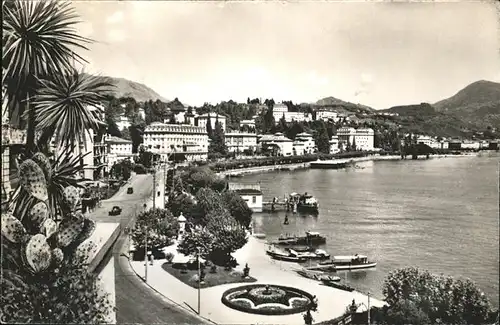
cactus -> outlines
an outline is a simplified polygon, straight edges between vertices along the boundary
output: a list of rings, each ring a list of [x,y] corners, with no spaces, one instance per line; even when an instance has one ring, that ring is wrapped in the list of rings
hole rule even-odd
[[[29,267],[36,273],[46,270],[50,266],[51,260],[51,250],[48,244],[45,236],[41,234],[37,234],[30,239],[26,246],[25,251],[25,257]]]
[[[2,235],[10,241],[14,243],[20,243],[24,241],[27,234],[26,230],[20,221],[16,218],[11,215],[7,214],[2,214],[1,221],[2,225],[1,226],[1,231]]]
[[[83,226],[82,230],[74,242],[77,244],[81,244],[91,236],[95,229],[96,225],[95,221],[91,220],[92,219],[85,218],[83,221]]]
[[[51,178],[52,174],[52,169],[51,164],[48,158],[42,153],[38,152],[31,158],[42,170],[44,174],[46,181],[49,182]]]
[[[43,171],[33,160],[27,159],[20,164],[19,171],[19,177],[22,188],[26,190],[30,194],[34,197],[41,201],[46,201],[48,197],[47,185]]]
[[[65,247],[72,243],[79,235],[82,231],[84,226],[84,221],[77,218],[72,217],[62,221],[59,227],[57,234],[57,242],[60,247]]]
[[[80,195],[79,191],[76,187],[72,186],[69,186],[64,189],[64,197],[71,211],[75,211],[77,206],[80,201]]]
[[[49,238],[57,231],[58,227],[55,221],[51,219],[47,218],[43,223],[41,227],[41,232],[44,233],[47,238]]]
[[[56,248],[52,250],[52,261],[54,264],[54,266],[59,266],[62,262],[64,258],[64,254],[62,250],[60,248]]]
[[[31,221],[34,225],[36,227],[40,227],[44,222],[47,218],[49,213],[47,205],[43,202],[38,202],[31,208],[30,213]]]

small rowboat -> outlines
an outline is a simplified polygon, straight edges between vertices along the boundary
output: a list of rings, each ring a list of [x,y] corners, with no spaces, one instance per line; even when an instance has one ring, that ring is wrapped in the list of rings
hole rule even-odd
[[[342,290],[346,291],[351,292],[355,290],[354,288],[347,285],[345,284],[335,282],[337,281],[332,281],[325,279],[323,279],[322,282],[324,285],[336,288]]]
[[[308,259],[301,257],[299,257],[287,254],[277,252],[269,250],[267,250],[266,253],[272,258],[278,260],[289,262],[298,262],[296,263],[303,262],[304,262]]]

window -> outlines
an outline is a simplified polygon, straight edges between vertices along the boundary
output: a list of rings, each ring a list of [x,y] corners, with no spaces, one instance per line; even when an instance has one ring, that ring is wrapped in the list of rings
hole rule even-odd
[[[252,203],[255,204],[256,202],[256,198],[257,200],[256,196],[253,196],[252,199]]]

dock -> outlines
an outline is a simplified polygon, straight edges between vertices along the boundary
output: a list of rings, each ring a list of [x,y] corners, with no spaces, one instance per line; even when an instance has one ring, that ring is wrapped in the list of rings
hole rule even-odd
[[[333,160],[315,161],[310,163],[310,168],[313,169],[340,169],[345,168],[350,165],[354,163],[354,159],[335,159],[337,160]]]

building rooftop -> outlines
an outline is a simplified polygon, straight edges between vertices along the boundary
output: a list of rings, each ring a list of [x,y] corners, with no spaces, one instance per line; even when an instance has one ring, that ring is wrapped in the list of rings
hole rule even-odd
[[[240,195],[263,195],[262,191],[261,191],[257,189],[247,188],[244,188],[240,189],[235,189],[234,191],[238,193]]]
[[[207,134],[206,128],[202,127],[185,124],[167,124],[159,122],[153,122],[145,128],[144,132],[146,133],[150,132],[161,133],[200,133]]]
[[[277,134],[266,134],[261,136],[259,140],[261,142],[293,142],[291,139],[287,138],[280,133],[275,133]]]
[[[132,141],[124,139],[114,136],[108,136],[105,140],[105,142],[110,143],[121,143],[125,144],[130,143],[131,145]]]
[[[209,113],[202,114],[196,117],[199,118],[209,118],[207,117],[215,118],[217,117],[222,119],[226,119],[226,117],[225,115],[211,112]]]

